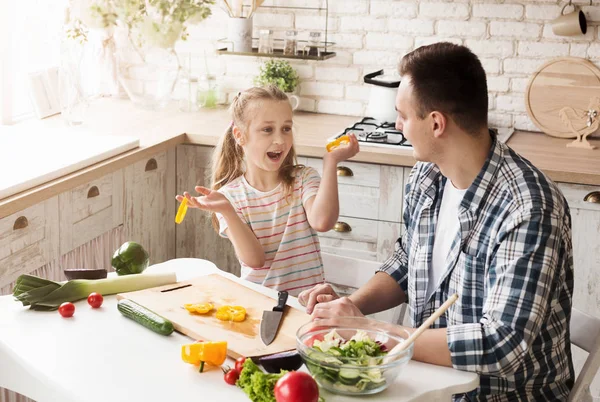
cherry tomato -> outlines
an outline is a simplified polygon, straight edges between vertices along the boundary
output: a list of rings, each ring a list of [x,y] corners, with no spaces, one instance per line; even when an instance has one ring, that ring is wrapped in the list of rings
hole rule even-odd
[[[61,304],[58,310],[61,316],[66,318],[68,317],[72,317],[74,313],[75,309],[75,307],[73,303],[69,302],[66,302]]]
[[[239,372],[235,369],[230,369],[225,373],[224,378],[225,382],[230,385],[235,385],[239,377]]]
[[[237,370],[239,374],[240,373],[242,372],[244,363],[246,359],[245,357],[238,357],[240,358],[236,359],[235,366],[235,370]]]
[[[100,293],[93,292],[88,296],[87,300],[89,305],[93,308],[98,308],[102,305],[103,301],[103,297]]]
[[[286,374],[278,380],[274,388],[274,394],[277,402],[318,402],[319,396],[319,390],[315,380],[306,372],[293,371]]]

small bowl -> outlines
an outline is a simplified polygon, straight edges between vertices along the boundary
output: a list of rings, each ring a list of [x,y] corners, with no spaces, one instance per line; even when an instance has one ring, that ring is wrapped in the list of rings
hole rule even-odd
[[[382,345],[389,351],[399,344],[405,341],[411,334],[405,330],[400,330],[395,334],[375,328],[377,321],[371,319],[355,317],[339,317],[331,321],[334,325],[323,325],[316,322],[309,322],[298,329],[296,336],[296,343],[297,349],[308,369],[317,382],[319,386],[333,393],[347,395],[365,395],[378,393],[386,389],[396,378],[413,356],[413,343],[405,351],[372,358],[366,365],[360,363],[358,358],[336,356],[311,348],[315,339],[322,340],[323,336],[334,330],[347,341],[359,330],[364,331],[370,339]]]

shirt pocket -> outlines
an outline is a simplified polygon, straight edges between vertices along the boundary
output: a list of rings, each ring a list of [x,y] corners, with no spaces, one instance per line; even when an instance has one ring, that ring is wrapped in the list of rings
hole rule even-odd
[[[482,317],[482,311],[485,298],[485,286],[486,258],[481,256],[476,256],[465,253],[461,251],[450,278],[449,289],[449,294],[458,293],[459,297],[457,301],[449,310],[449,325],[468,323],[477,323]]]

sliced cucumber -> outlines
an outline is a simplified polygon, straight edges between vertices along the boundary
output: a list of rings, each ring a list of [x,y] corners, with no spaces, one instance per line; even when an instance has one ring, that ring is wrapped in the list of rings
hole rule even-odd
[[[128,299],[123,299],[118,302],[117,307],[121,314],[127,317],[161,335],[170,335],[174,330],[173,324],[168,320],[148,309]]]
[[[347,385],[353,385],[355,384],[361,379],[360,370],[359,370],[355,368],[350,368],[342,366],[339,372],[339,381]]]

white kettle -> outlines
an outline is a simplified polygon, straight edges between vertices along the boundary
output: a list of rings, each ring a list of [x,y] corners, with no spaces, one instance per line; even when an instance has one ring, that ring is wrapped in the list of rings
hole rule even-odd
[[[395,103],[397,91],[400,84],[400,76],[397,74],[384,74],[384,70],[380,70],[364,76],[364,82],[373,85],[370,89],[370,94],[369,101],[366,112],[366,117],[370,117],[382,122],[394,123],[396,120],[397,113],[395,109]]]

